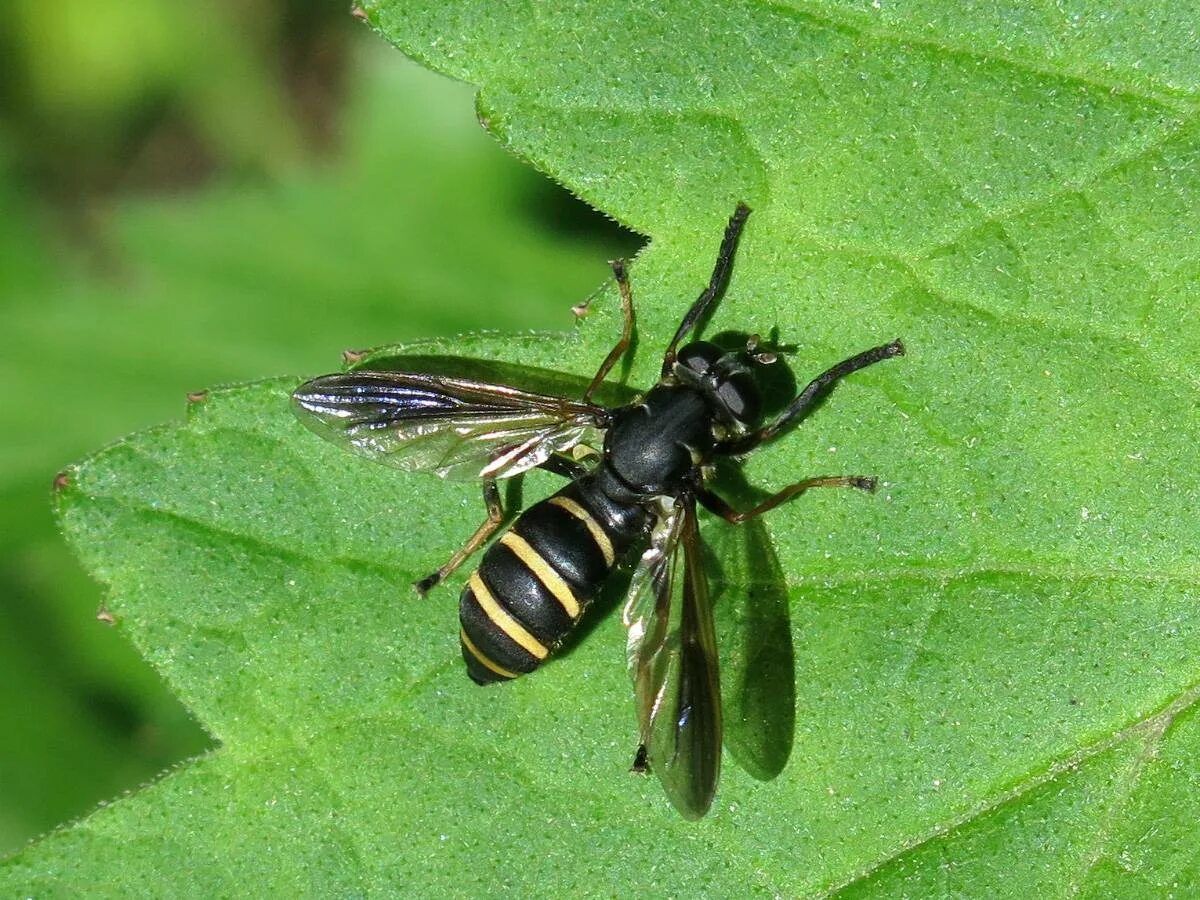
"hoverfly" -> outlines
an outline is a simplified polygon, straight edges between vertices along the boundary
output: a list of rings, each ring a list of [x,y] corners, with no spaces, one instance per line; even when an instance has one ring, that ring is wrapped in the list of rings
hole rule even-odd
[[[689,309],[664,352],[660,381],[634,402],[611,409],[590,399],[629,348],[636,318],[624,262],[612,263],[622,305],[623,333],[577,401],[464,378],[416,372],[362,370],[319,377],[299,386],[292,395],[298,415],[314,432],[354,452],[402,469],[431,471],[445,478],[481,478],[487,517],[462,548],[414,587],[422,595],[451,574],[500,529],[504,515],[496,482],[538,467],[567,477],[567,486],[525,510],[488,549],[460,595],[460,644],[468,675],[479,684],[508,680],[536,669],[566,638],[614,570],[637,547],[645,547],[635,568],[622,618],[628,629],[627,658],[635,689],[640,738],[632,769],[656,773],[673,805],[687,818],[701,818],[711,805],[718,779],[722,741],[720,690],[712,612],[697,521],[697,503],[733,524],[747,521],[815,487],[838,486],[874,491],[875,478],[863,476],[816,477],[795,482],[748,510],[738,510],[707,487],[715,458],[747,454],[804,417],[841,377],[905,352],[899,340],[854,355],[817,376],[772,420],[764,423],[758,375],[778,357],[752,336],[743,349],[727,352],[701,339],[679,346],[722,297],[749,207],[739,204],[729,222],[708,284]],[[569,452],[603,435],[602,451],[590,468]]]

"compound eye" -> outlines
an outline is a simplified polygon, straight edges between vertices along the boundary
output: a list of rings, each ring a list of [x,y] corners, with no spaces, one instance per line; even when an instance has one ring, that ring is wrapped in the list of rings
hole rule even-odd
[[[697,341],[687,345],[680,350],[677,356],[677,362],[698,375],[703,375],[715,364],[722,354],[719,348],[709,342]]]
[[[761,411],[761,406],[757,388],[752,376],[744,371],[732,374],[719,385],[716,392],[718,399],[733,419],[742,424],[751,424],[757,420]]]

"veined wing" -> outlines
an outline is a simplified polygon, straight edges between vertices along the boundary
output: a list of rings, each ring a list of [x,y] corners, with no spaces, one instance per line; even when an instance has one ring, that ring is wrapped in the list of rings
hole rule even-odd
[[[405,470],[426,470],[450,479],[511,477],[541,464],[554,453],[570,449],[606,425],[606,411],[597,405],[523,391],[512,387],[432,374],[380,371],[361,371],[317,377],[292,392],[296,413],[304,424],[321,436],[356,453]]]
[[[634,683],[641,741],[634,767],[655,772],[673,805],[687,818],[698,819],[710,808],[719,775],[722,734],[719,677],[711,603],[703,565],[694,498],[686,497],[663,509],[652,536],[651,545],[642,558],[634,576],[623,618],[629,630],[627,657]]]

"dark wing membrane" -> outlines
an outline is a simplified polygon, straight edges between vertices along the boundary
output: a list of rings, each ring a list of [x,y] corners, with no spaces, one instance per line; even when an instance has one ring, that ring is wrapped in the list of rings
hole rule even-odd
[[[711,603],[703,565],[694,501],[689,496],[663,512],[633,580],[623,618],[629,628],[628,659],[634,683],[642,743],[636,764],[645,764],[657,775],[673,805],[687,818],[698,819],[710,809],[719,776],[722,732],[719,678]],[[677,551],[682,546],[682,562]]]
[[[516,388],[439,375],[378,371],[364,371],[323,376],[307,382],[293,392],[293,401],[300,420],[318,435],[359,454],[402,469],[431,471],[445,478],[504,478],[519,474],[595,435],[605,423],[605,411],[596,405],[522,391]]]

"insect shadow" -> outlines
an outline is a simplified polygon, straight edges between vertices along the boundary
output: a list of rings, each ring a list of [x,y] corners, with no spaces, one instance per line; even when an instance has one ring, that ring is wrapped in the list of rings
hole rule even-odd
[[[770,780],[780,774],[792,753],[795,725],[795,674],[789,598],[784,573],[764,520],[758,517],[734,527],[708,517],[701,528],[709,576],[722,677],[722,706],[725,717],[725,746],[740,766],[758,780]],[[713,483],[723,494],[748,508],[767,498],[768,492],[749,484],[739,465],[721,464]]]
[[[734,759],[750,776],[763,781],[776,778],[787,764],[793,748],[795,725],[795,661],[786,577],[764,518],[755,518],[735,526],[705,516],[701,530],[708,569],[722,675],[722,705],[725,716],[725,745]],[[777,328],[758,344],[762,351],[778,353],[781,360],[758,373],[764,408],[768,416],[780,412],[797,392],[796,376],[785,361],[798,347],[779,343]],[[752,508],[771,495],[769,490],[750,484],[740,463],[728,458],[717,459],[713,487],[741,508]],[[711,338],[718,346],[733,348],[744,346],[751,335],[741,331],[725,331]]]

